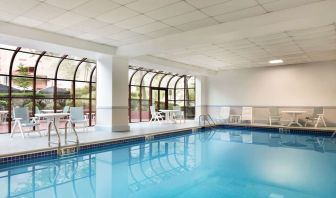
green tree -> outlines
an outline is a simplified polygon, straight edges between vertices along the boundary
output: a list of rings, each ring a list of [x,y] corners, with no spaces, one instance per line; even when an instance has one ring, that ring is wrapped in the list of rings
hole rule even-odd
[[[25,92],[27,88],[31,86],[32,86],[32,82],[31,79],[22,77],[16,77],[14,78],[13,79],[14,83],[20,87],[24,89]],[[18,67],[18,75],[23,76],[28,76],[29,74],[28,67],[24,67],[21,63]]]

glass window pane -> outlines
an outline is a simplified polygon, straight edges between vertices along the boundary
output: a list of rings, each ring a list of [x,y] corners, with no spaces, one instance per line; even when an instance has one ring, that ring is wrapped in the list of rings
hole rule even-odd
[[[0,76],[0,97],[4,97],[9,95],[9,76]]]
[[[131,84],[130,79],[133,73],[137,71],[136,70],[130,69],[129,68],[128,75],[128,80],[129,84]]]
[[[164,77],[161,82],[160,87],[166,88],[167,86],[168,81],[172,78],[172,75],[168,75]]]
[[[183,77],[179,79],[176,85],[176,88],[184,88],[184,82],[185,78]]]
[[[14,75],[21,76],[33,76],[34,74],[35,67],[36,61],[39,56],[40,55],[30,54],[31,53],[18,52],[14,60],[12,71],[13,76]]]
[[[140,87],[132,86],[131,87],[131,99],[140,99]]]
[[[131,85],[140,85],[141,80],[143,76],[146,72],[144,71],[137,71],[134,75],[132,79]]]
[[[39,98],[53,98],[54,96],[54,80],[46,79],[36,79],[36,97]]]
[[[92,83],[91,86],[92,84],[92,99],[96,99],[96,83]]]
[[[95,69],[93,74],[92,77],[92,82],[96,82],[97,76],[97,69]]]
[[[60,58],[52,57],[44,55],[40,60],[37,69],[37,77],[44,78],[53,78],[55,77],[55,73],[58,63],[60,60]]]
[[[176,100],[184,100],[184,89],[176,89]]]
[[[194,77],[190,77],[188,81],[188,88],[195,88],[195,78]]]
[[[139,100],[131,100],[131,115],[130,113],[131,118],[131,122],[139,122],[140,120],[140,104]]]
[[[13,98],[12,101],[11,107],[13,110],[13,107],[27,107],[31,117],[32,115],[32,110],[33,102],[31,98]]]
[[[0,74],[9,74],[9,70],[10,64],[11,59],[14,52],[9,50],[0,49]]]
[[[142,97],[140,97],[144,100],[149,100],[149,88],[145,87],[140,88],[142,89]]]
[[[9,102],[8,98],[6,98],[0,97],[0,133],[7,133],[8,131],[8,123],[9,119],[8,108],[8,102]]]
[[[142,107],[141,112],[142,117],[142,121],[149,121],[149,101],[147,100],[142,100],[142,105],[141,103]]]
[[[68,106],[72,107],[73,106],[73,102],[72,99],[57,99],[56,102],[56,110],[61,111],[63,111],[63,108],[66,106]],[[77,104],[77,101],[76,102]]]
[[[84,114],[87,115],[89,114],[89,100],[87,99],[76,99],[76,107],[83,107],[84,109]],[[71,106],[70,104],[69,106]]]
[[[58,80],[57,83],[57,98],[72,98],[72,81],[64,81]]]
[[[186,100],[195,100],[195,89],[186,89]]]
[[[75,91],[75,97],[78,98],[89,98],[89,85],[90,85],[89,83],[81,82],[76,82]]]
[[[174,89],[168,89],[168,100],[174,100]]]
[[[23,77],[13,77],[12,80],[12,89],[11,87],[12,92],[12,96],[19,97],[31,97],[33,96],[32,92],[33,86],[33,78]]]
[[[150,72],[148,73],[144,76],[144,78],[142,84],[142,86],[150,86],[150,82],[153,77],[156,73]]]
[[[173,77],[173,78],[169,83],[168,87],[170,88],[174,88],[175,84],[178,79],[180,79],[180,77],[178,76],[177,76]]]
[[[96,121],[95,123],[96,119],[96,100],[92,100],[91,104],[93,105],[91,107],[92,115],[95,115],[91,117],[91,125],[95,125]]]
[[[152,82],[152,85],[150,86],[154,87],[158,87],[159,85],[160,80],[161,80],[164,75],[165,74],[159,74],[155,76]]]
[[[77,66],[80,61],[77,61],[66,59],[64,60],[63,60],[59,68],[57,76],[58,79],[64,79],[73,80],[74,76],[74,73]]]
[[[90,77],[92,70],[95,66],[95,64],[93,63],[83,62],[79,67],[76,74],[76,80],[84,81],[88,81],[88,82],[90,81]]]

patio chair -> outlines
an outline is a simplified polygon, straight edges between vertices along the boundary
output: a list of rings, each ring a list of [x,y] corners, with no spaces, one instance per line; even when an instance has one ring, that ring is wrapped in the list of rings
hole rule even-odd
[[[86,116],[84,115],[84,111],[83,107],[70,107],[70,121],[71,125],[75,128],[78,124],[82,124],[82,126],[78,128],[83,128],[83,131],[88,131],[88,120]]]
[[[244,121],[248,121],[252,124],[254,123],[253,118],[253,107],[242,107],[242,114],[241,119],[242,123]]]
[[[304,119],[306,120],[305,124],[305,128],[309,123],[312,123],[314,125],[315,129],[321,121],[325,128],[326,127],[327,127],[325,122],[324,115],[324,108],[322,107],[315,107],[313,110],[313,114],[310,116],[308,116]]]
[[[162,121],[164,117],[162,113],[161,112],[157,112],[156,113],[155,108],[154,106],[150,106],[151,118],[149,123],[151,123],[153,121],[158,121],[160,124],[160,120]]]
[[[70,107],[68,106],[64,106],[63,111],[62,109],[62,113],[69,113],[69,111]],[[62,119],[67,119],[70,117],[68,116],[64,116],[66,117],[62,117]]]
[[[276,107],[273,107],[269,108],[269,123],[270,127],[274,122],[281,124],[281,115],[279,113],[279,109]]]
[[[177,110],[180,112],[174,112],[174,117],[173,115],[174,119],[179,119],[179,120],[181,124],[182,119],[185,123],[184,111],[181,111],[181,107],[179,106],[173,106],[173,110]]]
[[[220,110],[218,120],[223,120],[224,123],[229,123],[230,119],[230,107],[220,107]]]
[[[29,128],[32,130],[26,132],[35,132],[39,134],[41,136],[40,130],[39,128],[39,124],[36,119],[36,117],[29,117],[29,115],[28,108],[24,107],[15,107],[13,110],[13,114],[14,124],[11,135],[10,137],[12,138],[15,132],[16,127],[19,127],[20,133],[21,131],[22,138],[25,138],[23,128]],[[34,131],[34,126],[36,130]]]

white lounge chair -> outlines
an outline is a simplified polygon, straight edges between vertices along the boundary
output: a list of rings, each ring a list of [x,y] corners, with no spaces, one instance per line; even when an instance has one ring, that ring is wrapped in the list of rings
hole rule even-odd
[[[78,124],[81,124],[82,126],[77,128],[83,128],[83,131],[88,131],[88,120],[84,113],[83,107],[70,107],[70,122],[74,128],[78,126]]]
[[[281,124],[281,115],[279,113],[279,109],[276,107],[272,107],[270,108],[269,109],[269,125],[272,125],[273,123],[277,123]]]
[[[242,107],[242,114],[241,119],[242,123],[244,121],[248,121],[252,124],[254,123],[253,116],[253,107]]]
[[[309,123],[309,122],[313,124],[315,128],[316,128],[321,121],[325,128],[326,126],[327,128],[324,118],[324,108],[322,107],[315,107],[313,110],[313,114],[310,116],[308,116],[304,119],[306,119],[305,126],[306,127]]]
[[[149,123],[151,123],[153,121],[158,121],[160,124],[160,120],[162,121],[164,117],[162,113],[161,112],[157,112],[156,113],[155,108],[154,106],[150,106],[151,118]]]
[[[13,109],[13,114],[14,124],[11,135],[10,137],[12,138],[15,132],[16,127],[19,127],[20,133],[21,131],[22,138],[25,138],[23,128],[28,128],[32,130],[26,131],[27,133],[32,132],[36,132],[37,133],[41,136],[40,130],[39,128],[39,124],[36,119],[36,117],[29,117],[29,112],[27,108],[25,107],[16,107],[14,108]],[[34,131],[34,126],[36,130]]]
[[[229,123],[231,117],[230,116],[230,107],[220,107],[220,110],[218,119],[219,121],[223,121],[225,123]]]
[[[174,119],[179,119],[179,120],[181,124],[182,119],[185,123],[184,111],[181,111],[181,107],[179,106],[173,106],[173,110],[178,110],[178,112],[174,112],[174,117],[173,115]]]

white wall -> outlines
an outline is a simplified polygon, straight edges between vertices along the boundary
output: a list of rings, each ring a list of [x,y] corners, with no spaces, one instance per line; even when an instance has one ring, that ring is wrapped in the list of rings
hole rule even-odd
[[[249,69],[223,71],[213,76],[207,78],[208,93],[207,96],[208,105],[229,105],[246,106],[250,105],[255,106],[336,106],[336,61],[331,62],[326,62],[306,64],[282,66],[265,68]]]

